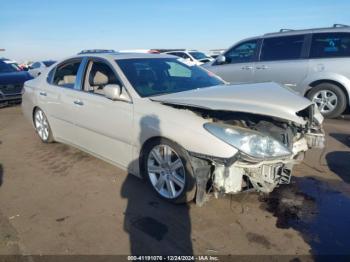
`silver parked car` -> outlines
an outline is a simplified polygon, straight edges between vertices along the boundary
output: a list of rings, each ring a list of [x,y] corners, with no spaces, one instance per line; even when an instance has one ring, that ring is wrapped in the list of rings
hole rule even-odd
[[[180,58],[163,54],[106,54],[98,52],[74,56],[59,63],[35,79],[25,83],[22,106],[23,112],[33,125],[42,141],[49,142],[57,141],[71,145],[122,168],[137,176],[146,178],[154,190],[159,196],[177,203],[193,200],[196,194],[196,203],[202,203],[208,190],[223,193],[236,193],[246,190],[253,189],[264,192],[271,192],[277,185],[289,182],[293,165],[302,160],[304,153],[311,147],[322,147],[324,138],[321,124],[323,120],[322,116],[310,101],[274,83],[269,83],[246,85],[229,85],[213,74],[197,66],[185,62]]]
[[[350,27],[337,24],[330,28],[303,30],[282,30],[277,33],[271,33],[243,40],[233,46],[211,63],[203,66],[220,76],[225,80],[234,83],[250,83],[272,81],[280,83],[296,91],[303,96],[307,97],[316,103],[323,115],[330,118],[336,117],[343,113],[349,104],[350,86]]]

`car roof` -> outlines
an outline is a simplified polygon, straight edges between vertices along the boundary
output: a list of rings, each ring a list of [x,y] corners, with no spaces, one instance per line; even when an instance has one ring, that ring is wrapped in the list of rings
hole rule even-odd
[[[331,27],[320,28],[304,29],[297,30],[289,29],[282,29],[278,32],[273,32],[258,36],[254,36],[242,39],[231,46],[225,51],[229,50],[234,46],[241,43],[248,41],[261,39],[266,38],[284,36],[288,36],[304,34],[319,33],[333,33],[340,32],[338,33],[350,32],[350,26],[344,25],[340,25],[336,24]]]
[[[317,28],[305,29],[298,30],[288,29],[282,29],[278,32],[267,33],[260,37],[278,36],[293,35],[305,34],[314,33],[323,33],[342,32],[350,32],[350,26],[344,25],[340,25],[336,24],[332,26],[334,27]]]

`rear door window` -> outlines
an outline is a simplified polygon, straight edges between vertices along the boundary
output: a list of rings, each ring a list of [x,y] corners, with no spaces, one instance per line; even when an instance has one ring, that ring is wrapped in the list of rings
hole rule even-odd
[[[55,85],[73,89],[75,85],[78,72],[81,62],[80,60],[75,60],[59,65],[56,69],[56,71],[54,76],[53,83]]]
[[[341,57],[350,57],[350,33],[318,33],[312,35],[312,41],[310,53],[310,58],[320,58]]]
[[[260,57],[260,61],[267,61],[286,60],[290,60],[297,59],[301,58],[302,51],[304,43],[305,35],[296,35],[294,36],[289,36],[269,38],[265,38],[263,41],[261,53]]]

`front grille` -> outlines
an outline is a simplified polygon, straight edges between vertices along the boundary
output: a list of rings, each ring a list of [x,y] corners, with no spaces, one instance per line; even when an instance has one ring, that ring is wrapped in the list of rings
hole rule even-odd
[[[5,95],[12,95],[21,94],[22,89],[23,85],[21,84],[9,84],[5,85],[0,85],[0,92],[4,94]]]

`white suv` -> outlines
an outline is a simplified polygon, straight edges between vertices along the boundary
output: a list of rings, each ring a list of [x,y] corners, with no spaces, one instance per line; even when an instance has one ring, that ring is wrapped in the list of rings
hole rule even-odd
[[[195,50],[180,50],[176,51],[169,51],[164,53],[168,54],[173,55],[180,57],[193,63],[197,65],[202,65],[202,64],[210,62],[214,60],[213,58],[209,56],[202,52]]]

